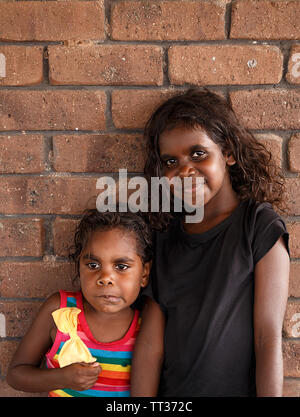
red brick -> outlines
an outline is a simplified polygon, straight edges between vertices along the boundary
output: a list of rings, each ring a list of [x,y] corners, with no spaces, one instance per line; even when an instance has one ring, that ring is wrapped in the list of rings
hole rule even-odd
[[[56,171],[75,172],[117,172],[121,168],[125,168],[130,172],[143,172],[143,169],[146,155],[145,143],[141,136],[135,135],[113,134],[102,134],[100,135],[76,135],[71,136],[63,135],[55,136],[53,140],[54,148],[54,168]]]
[[[300,336],[300,303],[296,301],[289,301],[287,305],[287,307],[284,321],[283,332],[283,336],[287,338],[299,338]]]
[[[49,78],[51,84],[77,84],[100,85],[161,85],[163,81],[163,65],[162,48],[157,46],[131,45],[84,45],[80,46],[69,47],[61,46],[52,46],[48,47],[49,57]]]
[[[300,152],[300,133],[292,135],[292,136],[288,144],[288,155],[289,169],[293,172],[300,172],[300,162],[299,158]]]
[[[9,364],[16,350],[19,343],[20,342],[14,341],[8,341],[4,339],[0,340],[0,373],[1,377],[6,375]]]
[[[106,97],[104,91],[70,90],[42,91],[27,90],[2,90],[0,93],[0,101],[2,105],[0,108],[0,130],[95,130],[105,128],[105,119]]]
[[[45,298],[61,289],[71,291],[77,290],[72,283],[75,271],[72,263],[62,261],[58,261],[53,257],[45,257],[43,261],[27,262],[16,262],[10,261],[0,262],[0,297],[9,298]]]
[[[121,1],[112,5],[111,15],[112,39],[117,40],[154,40],[158,41],[165,40],[212,40],[225,38],[225,13],[226,1],[213,2],[185,1]]]
[[[284,380],[283,389],[283,397],[300,397],[300,379],[289,379],[285,378]]]
[[[279,48],[273,46],[225,45],[210,45],[198,46],[191,45],[189,46],[174,46],[169,49],[169,73],[171,84],[183,84],[188,83],[202,85],[222,85],[268,84],[280,82],[282,76],[283,64],[283,57]]]
[[[179,92],[172,89],[167,90],[121,90],[112,92],[112,116],[115,127],[120,128],[130,129],[143,128],[146,122],[151,115],[154,109],[158,107],[162,102]]]
[[[55,255],[67,257],[69,255],[69,251],[70,247],[74,244],[74,233],[79,220],[73,219],[66,219],[57,217],[53,224],[53,246]]]
[[[294,84],[300,84],[300,44],[296,44],[298,45],[293,45],[291,49],[290,54],[288,65],[288,71],[286,75],[286,79],[289,83]]]
[[[290,269],[290,273],[289,292],[289,296],[291,297],[295,297],[300,298],[300,263],[296,262],[291,262]]]
[[[41,302],[23,301],[0,301],[0,311],[5,317],[6,333],[6,337],[23,337],[29,328],[41,305]]]
[[[44,158],[44,140],[42,136],[38,135],[16,135],[12,136],[0,136],[0,174],[9,173],[34,173],[43,171],[45,169]]]
[[[79,177],[59,176],[58,174],[50,176],[38,176],[40,177],[30,176],[4,177],[0,179],[1,194],[0,195],[0,212],[7,214],[23,213],[24,214],[32,213],[47,214],[81,214],[84,209],[90,204],[95,206],[95,202],[99,192],[96,188],[96,184],[97,178],[91,177]]]
[[[9,386],[5,380],[1,381],[0,382],[0,397],[48,397],[48,393],[30,393],[17,390],[16,390]]]
[[[8,219],[2,218],[0,221],[0,250],[1,256],[42,256],[43,252],[43,238],[44,234],[43,229],[43,221],[40,219]]]
[[[277,166],[281,168],[282,164],[282,138],[279,136],[273,134],[263,133],[261,134],[256,134],[255,137],[266,147],[269,152],[271,152],[273,159]]]
[[[300,91],[296,90],[266,90],[258,89],[256,90],[252,90],[234,91],[230,93],[230,96],[233,108],[239,119],[243,122],[245,126],[251,129],[278,129],[282,130],[291,129],[300,129],[300,119],[299,115],[300,109]]]
[[[300,377],[300,342],[295,340],[296,341],[284,341],[283,344],[283,348],[284,368],[284,376],[289,377]]]
[[[286,185],[287,191],[285,197],[287,205],[289,215],[300,215],[300,183],[299,178],[286,178]]]
[[[0,85],[11,86],[27,86],[39,84],[43,81],[43,47],[37,46],[8,46],[0,45],[0,54],[3,58],[0,58],[1,63],[0,68]]]
[[[104,6],[103,1],[20,1],[16,2],[0,2],[0,41],[46,41],[81,40],[91,39],[92,40],[103,40],[105,36],[104,31]]]
[[[293,258],[300,258],[300,223],[296,222],[288,222],[287,225],[288,231],[290,235],[289,240],[289,245],[292,259]]]
[[[300,35],[300,29],[299,25],[300,17],[300,6],[299,1],[270,1],[258,0],[254,1],[248,0],[241,0],[232,3],[231,29],[230,38],[255,39],[262,39],[266,40],[273,39],[299,39]]]

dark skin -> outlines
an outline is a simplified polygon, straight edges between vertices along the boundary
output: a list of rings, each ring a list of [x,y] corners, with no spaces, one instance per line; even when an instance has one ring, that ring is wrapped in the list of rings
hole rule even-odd
[[[228,167],[236,162],[231,155],[222,153],[221,149],[200,129],[187,129],[183,127],[177,127],[162,134],[159,141],[160,153],[164,168],[164,175],[171,179],[175,176],[183,177],[188,176],[195,178],[199,176],[204,177],[205,181],[204,194],[204,218],[202,222],[190,224],[184,223],[184,227],[187,233],[202,233],[217,225],[230,215],[238,205],[239,201],[237,196],[231,186]],[[255,279],[254,310],[254,337],[256,361],[256,384],[258,396],[282,396],[283,374],[282,345],[282,328],[288,293],[289,269],[289,257],[281,236],[268,253],[255,265],[254,273]],[[136,344],[132,368],[132,396],[156,396],[163,357],[163,347],[164,317],[159,307],[153,300],[149,300],[147,307],[143,312],[141,329]],[[142,375],[152,375],[152,378],[142,378]],[[151,343],[157,345],[154,348]]]
[[[85,318],[95,339],[105,343],[121,339],[126,333],[132,321],[134,314],[131,305],[137,297],[141,288],[147,285],[151,263],[143,263],[136,249],[136,240],[134,234],[120,229],[116,228],[108,231],[97,231],[93,233],[86,247],[80,257],[80,279],[83,298]],[[17,350],[13,357],[8,370],[7,379],[8,384],[19,390],[30,392],[44,392],[67,388],[80,391],[91,388],[96,382],[101,371],[100,363],[75,363],[62,368],[52,369],[43,369],[39,367],[44,356],[54,342],[57,329],[52,317],[52,312],[58,309],[60,305],[60,293],[55,293],[47,299],[40,309],[30,328],[19,345]]]

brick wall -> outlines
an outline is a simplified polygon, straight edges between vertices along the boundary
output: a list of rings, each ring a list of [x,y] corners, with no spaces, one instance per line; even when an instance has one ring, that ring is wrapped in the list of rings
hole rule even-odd
[[[284,396],[300,396],[300,180],[300,5],[299,1],[264,0],[132,1],[4,1],[0,0],[0,11],[0,244],[0,396],[28,396],[7,386],[5,376],[10,358],[44,298],[59,288],[72,289],[70,282],[72,270],[66,259],[66,249],[78,215],[87,204],[93,204],[97,194],[95,184],[100,174],[116,172],[121,167],[132,173],[141,173],[145,156],[142,130],[144,123],[154,107],[167,97],[191,85],[207,85],[226,96],[241,119],[274,153],[287,180],[289,213],[286,219],[291,236],[292,263],[289,298],[283,332],[285,379]]]

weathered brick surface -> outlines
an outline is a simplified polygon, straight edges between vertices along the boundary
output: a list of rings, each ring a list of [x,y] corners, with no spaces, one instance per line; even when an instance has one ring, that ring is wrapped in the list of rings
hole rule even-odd
[[[96,198],[99,193],[96,189],[96,178],[83,177],[85,178],[53,175],[54,176],[41,176],[37,177],[33,176],[16,176],[0,178],[1,193],[0,198],[0,212],[7,214],[31,213],[48,214],[80,214],[88,204],[95,204]]]
[[[267,149],[272,155],[272,157],[275,163],[278,167],[282,167],[282,139],[280,136],[273,134],[266,134],[262,133],[264,134],[258,134],[254,135]]]
[[[281,52],[278,47],[271,46],[225,45],[218,45],[192,46],[174,46],[169,49],[169,70],[170,80],[172,84],[183,84],[188,83],[202,85],[214,85],[230,84],[234,85],[257,84],[268,84],[280,82],[282,76],[283,64],[283,57]]]
[[[291,338],[299,338],[300,336],[300,303],[295,301],[289,301],[287,305],[285,316],[283,329],[283,333],[284,337]]]
[[[0,309],[1,313],[5,315],[6,337],[23,337],[26,332],[29,328],[41,305],[41,302],[25,301],[0,301]]]
[[[289,140],[288,149],[288,157],[289,167],[292,172],[300,172],[300,135],[299,133],[291,136],[291,139]]]
[[[131,135],[103,134],[101,135],[76,135],[70,136],[63,135],[55,136],[53,140],[54,158],[54,168],[57,171],[74,172],[116,172],[121,168],[125,168],[130,172],[142,172],[145,160],[145,142],[140,135]],[[69,158],[72,154],[72,159]]]
[[[300,223],[296,222],[288,222],[287,225],[288,231],[290,235],[289,242],[291,257],[296,258],[300,258]]]
[[[22,1],[14,2],[4,1],[0,2],[0,41],[49,41],[80,40],[91,39],[100,40],[104,39],[104,8],[103,1]]]
[[[49,76],[51,84],[79,84],[102,85],[161,85],[163,80],[163,71],[162,48],[157,46],[129,45],[84,45],[71,47],[57,46],[52,46],[48,47],[49,59]]]
[[[170,88],[169,90],[161,90],[157,91],[145,90],[117,90],[112,92],[112,116],[114,124],[117,128],[123,129],[135,129],[140,128],[142,129],[154,109],[164,102],[168,98],[177,93],[178,92]]]
[[[295,262],[291,262],[290,268],[290,272],[289,291],[289,296],[291,297],[295,297],[300,298],[300,263],[293,261]]]
[[[113,40],[154,40],[158,41],[167,40],[194,40],[225,39],[225,34],[224,25],[225,9],[226,1],[215,2],[197,1],[123,1],[112,4],[111,19],[111,35]]]
[[[268,89],[269,90],[258,89],[250,90],[234,91],[230,93],[230,97],[233,108],[237,115],[242,121],[247,128],[251,129],[277,129],[281,130],[290,129],[300,129],[300,91],[296,90]]]
[[[43,220],[41,219],[30,219],[26,218],[18,219],[2,218],[0,221],[0,256],[42,256],[43,252],[43,243],[44,239]]]
[[[0,45],[0,51],[1,59],[5,61],[2,71],[0,71],[0,85],[11,86],[27,86],[39,84],[43,81],[43,47],[39,46],[20,46],[8,45],[10,46]],[[1,9],[1,3],[0,5],[0,11]]]
[[[300,182],[299,178],[286,178],[286,187],[287,189],[285,197],[284,196],[287,206],[287,213],[292,216],[295,216],[300,215]]]
[[[285,378],[284,380],[283,389],[283,396],[286,397],[300,397],[300,380],[294,379],[289,379]]]
[[[283,343],[283,347],[284,369],[284,375],[287,377],[300,377],[300,342],[296,340],[292,341],[288,340],[290,341],[284,341]]]
[[[300,39],[300,29],[299,25],[300,15],[300,5],[298,0],[293,1],[245,0],[240,0],[232,3],[231,31],[230,38],[257,39]]]
[[[0,376],[2,377],[7,374],[6,373],[8,367],[12,357],[18,345],[18,341],[4,340],[0,338]]]
[[[73,286],[74,268],[73,264],[63,261],[57,261],[54,256],[46,258],[42,261],[22,262],[6,261],[0,263],[0,296],[6,298],[14,298],[17,296],[21,298],[46,298],[59,289],[63,289],[73,291],[78,288]]]
[[[62,90],[50,91],[2,90],[0,93],[0,130],[6,131],[11,130],[87,130],[101,129],[105,128],[105,119],[106,97],[103,91]]]
[[[286,79],[289,83],[294,84],[300,84],[300,44],[295,44],[297,45],[293,45],[290,51],[290,55],[288,65],[288,71],[286,75]]]
[[[78,220],[74,219],[68,219],[57,217],[53,224],[53,242],[54,254],[58,256],[68,257],[72,245],[74,245],[74,233],[76,229],[77,223],[78,225]]]
[[[0,174],[9,173],[35,173],[44,171],[45,167],[44,158],[44,138],[40,135],[0,135]]]

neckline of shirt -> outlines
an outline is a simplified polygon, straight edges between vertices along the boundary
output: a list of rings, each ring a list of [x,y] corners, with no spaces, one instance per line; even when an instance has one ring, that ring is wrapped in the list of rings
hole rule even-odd
[[[238,205],[228,217],[212,228],[202,233],[190,234],[185,231],[183,225],[182,218],[179,219],[178,230],[179,228],[179,233],[186,241],[193,242],[203,242],[209,240],[214,237],[230,224],[239,214],[246,201],[241,201]]]

